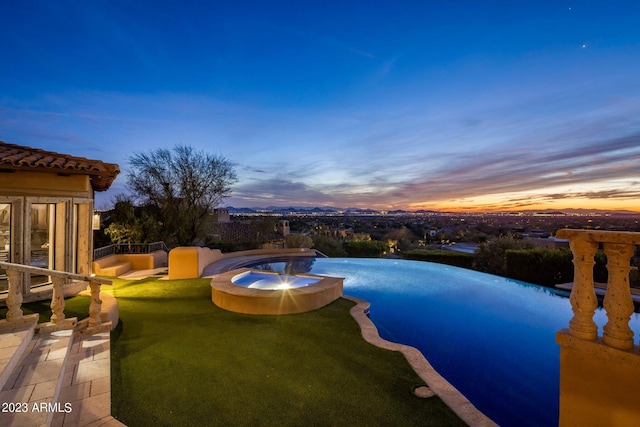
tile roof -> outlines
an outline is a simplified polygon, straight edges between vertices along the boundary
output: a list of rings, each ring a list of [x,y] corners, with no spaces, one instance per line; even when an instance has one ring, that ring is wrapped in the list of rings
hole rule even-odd
[[[0,141],[0,170],[27,170],[35,172],[55,172],[63,174],[78,174],[90,176],[92,186],[95,191],[106,191],[111,185],[120,172],[119,165],[95,160],[47,151],[8,143]]]

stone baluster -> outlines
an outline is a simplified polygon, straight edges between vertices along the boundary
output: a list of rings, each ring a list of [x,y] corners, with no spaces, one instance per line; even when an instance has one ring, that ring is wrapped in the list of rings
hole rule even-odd
[[[7,268],[8,292],[6,302],[8,310],[6,315],[6,319],[8,322],[21,320],[23,316],[23,312],[20,308],[23,300],[21,285],[22,283],[21,279],[22,273],[18,270]]]
[[[59,323],[65,320],[64,308],[65,303],[64,298],[63,287],[66,279],[62,277],[56,276],[51,276],[53,284],[53,293],[51,305],[52,314],[51,319],[51,323]]]
[[[101,320],[100,316],[101,310],[101,302],[99,298],[100,294],[100,283],[99,283],[90,280],[89,284],[91,293],[91,300],[89,310],[89,328],[96,328],[101,326]]]
[[[597,243],[592,241],[581,239],[570,239],[570,246],[573,253],[574,273],[574,282],[573,289],[570,296],[570,301],[574,315],[569,324],[569,331],[572,336],[582,339],[593,341],[597,339],[597,326],[593,319],[597,305],[597,300],[594,288],[593,271],[593,267],[595,263],[594,257],[598,247]]]
[[[629,326],[629,321],[634,309],[629,282],[630,260],[633,255],[634,246],[630,244],[614,243],[604,243],[604,250],[607,257],[608,283],[603,305],[609,320],[603,328],[603,342],[608,345],[620,349],[632,349],[634,345],[633,332]]]

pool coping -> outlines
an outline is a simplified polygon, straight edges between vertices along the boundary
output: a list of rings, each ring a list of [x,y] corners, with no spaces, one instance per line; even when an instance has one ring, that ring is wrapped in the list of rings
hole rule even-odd
[[[370,303],[364,300],[346,295],[342,297],[357,304],[349,312],[361,328],[362,337],[371,344],[384,349],[401,352],[414,370],[427,384],[430,389],[437,395],[466,423],[472,427],[498,427],[496,423],[479,410],[458,390],[435,370],[422,353],[414,347],[389,341],[380,337],[377,328],[368,316]]]

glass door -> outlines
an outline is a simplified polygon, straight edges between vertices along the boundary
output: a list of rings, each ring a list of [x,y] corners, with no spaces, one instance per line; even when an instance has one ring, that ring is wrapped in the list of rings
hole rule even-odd
[[[33,203],[31,207],[30,253],[30,265],[37,267],[49,269],[54,269],[55,227],[55,214],[56,204],[46,203],[37,204]],[[31,287],[50,282],[49,276],[37,275],[32,275],[31,280]]]
[[[7,203],[0,203],[0,261],[5,262],[11,262],[11,255],[10,251],[11,245],[11,204]],[[8,289],[8,283],[5,269],[0,268],[0,292],[7,291]]]

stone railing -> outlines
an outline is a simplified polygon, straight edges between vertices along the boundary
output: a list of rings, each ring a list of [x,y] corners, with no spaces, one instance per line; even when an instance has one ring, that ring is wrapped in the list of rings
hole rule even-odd
[[[52,314],[49,324],[45,327],[51,329],[63,329],[75,326],[75,320],[65,319],[64,308],[64,297],[63,286],[70,281],[81,281],[88,282],[91,295],[88,324],[85,333],[101,332],[104,328],[100,316],[101,311],[100,288],[102,284],[112,284],[112,280],[29,266],[5,262],[0,262],[0,269],[6,269],[8,284],[8,294],[6,300],[7,308],[6,321],[17,325],[23,323],[23,312],[21,308],[23,299],[22,274],[37,274],[51,277],[53,290],[51,306]]]
[[[594,257],[601,244],[607,258],[608,281],[603,304],[608,320],[603,328],[602,343],[610,347],[623,350],[632,350],[635,346],[634,333],[628,324],[634,309],[629,283],[630,261],[636,245],[640,244],[640,233],[591,230],[562,229],[555,234],[559,238],[569,239],[573,255],[574,271],[574,280],[570,300],[574,315],[570,322],[568,330],[570,336],[587,341],[598,341],[597,326],[593,319],[597,305],[593,275]]]

